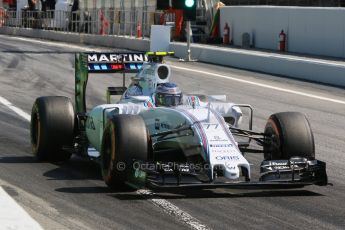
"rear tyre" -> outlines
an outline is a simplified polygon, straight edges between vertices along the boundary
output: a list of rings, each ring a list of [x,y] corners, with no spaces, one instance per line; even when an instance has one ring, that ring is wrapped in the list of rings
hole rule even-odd
[[[71,158],[71,153],[67,152],[62,149],[63,146],[73,146],[75,119],[75,114],[73,106],[69,98],[60,96],[50,96],[48,97],[41,97],[37,98],[33,106],[31,116],[30,131],[32,151],[39,161],[51,161],[55,162],[62,161],[66,161]]]
[[[309,122],[304,114],[296,112],[284,112],[271,115],[267,122],[264,133],[271,138],[270,144],[264,145],[264,156],[265,160],[270,160],[289,159],[292,157],[303,157],[311,160],[315,158],[315,147],[313,133],[310,126]]]
[[[108,121],[103,136],[101,154],[101,165],[103,178],[105,182],[109,187],[114,188],[123,185],[126,180],[128,175],[134,170],[135,162],[134,160],[140,160],[145,161],[148,159],[149,149],[149,141],[148,134],[145,123],[141,117],[137,115],[116,115]]]

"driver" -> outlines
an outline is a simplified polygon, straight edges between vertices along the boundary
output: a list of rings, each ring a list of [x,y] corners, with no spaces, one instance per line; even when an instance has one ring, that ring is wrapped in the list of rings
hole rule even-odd
[[[180,105],[182,104],[182,92],[179,88],[175,83],[162,83],[157,86],[156,91],[154,97],[156,106],[161,106],[170,107]]]

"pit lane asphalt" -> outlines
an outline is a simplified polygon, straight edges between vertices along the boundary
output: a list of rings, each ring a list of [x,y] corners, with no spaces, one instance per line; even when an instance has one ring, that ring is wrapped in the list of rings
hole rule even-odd
[[[298,111],[306,114],[314,131],[317,158],[327,162],[327,169],[329,180],[334,186],[321,187],[311,186],[296,190],[246,190],[218,189],[199,191],[195,190],[162,192],[158,195],[174,204],[209,227],[215,229],[304,229],[308,228],[323,229],[345,229],[345,105],[265,88],[198,73],[171,68],[173,72],[172,81],[177,82],[186,93],[226,94],[232,102],[250,104],[255,107],[254,120],[254,130],[262,131],[266,121],[270,114],[282,111]],[[187,227],[167,214],[140,195],[130,190],[111,191],[102,182],[99,169],[96,164],[74,157],[67,163],[60,165],[36,162],[31,153],[29,142],[29,123],[0,104],[0,185],[35,219],[46,229],[179,229]],[[50,95],[62,95],[74,98],[74,57],[72,53],[80,49],[57,45],[31,42],[1,35],[0,52],[0,95],[28,113],[36,97]],[[181,63],[169,58],[168,63],[175,66],[215,73],[340,100],[345,100],[345,90],[338,88],[235,69],[201,63]],[[122,78],[105,75],[92,75],[88,87],[88,107],[105,102],[105,87],[120,85]],[[258,165],[263,155],[248,155],[249,162]]]

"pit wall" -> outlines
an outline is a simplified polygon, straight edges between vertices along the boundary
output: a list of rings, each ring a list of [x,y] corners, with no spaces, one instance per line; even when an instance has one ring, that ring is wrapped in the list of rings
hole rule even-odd
[[[283,29],[287,36],[287,48],[289,52],[345,58],[345,8],[327,7],[290,7],[268,6],[227,6],[220,9],[220,25],[222,37],[226,22],[230,25],[234,45],[238,46],[242,46],[242,33],[250,33],[252,40],[252,45],[257,48],[276,50],[278,49],[279,34]]]

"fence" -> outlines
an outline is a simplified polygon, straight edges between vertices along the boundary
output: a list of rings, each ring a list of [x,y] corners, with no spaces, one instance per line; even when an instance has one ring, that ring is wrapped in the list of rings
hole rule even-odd
[[[106,9],[97,9],[93,8],[73,12],[63,11],[29,11],[25,9],[18,11],[0,11],[0,27],[4,26],[24,28],[31,28],[47,30],[53,30],[67,32],[94,34],[108,35],[127,36],[150,37],[150,29],[152,24],[160,24],[160,17],[161,13],[153,11],[146,11],[145,8],[135,8],[134,10]],[[203,26],[192,25],[193,36],[192,41],[200,43],[201,42],[205,43],[207,39],[208,35],[206,31],[204,31]],[[175,26],[174,14],[165,14],[165,24],[172,27],[172,37],[173,37]],[[184,29],[180,39],[185,40],[186,34]]]
[[[68,32],[72,32],[94,34],[128,36],[137,36],[139,29],[141,36],[149,37],[151,25],[155,23],[155,12],[150,11],[146,11],[143,9],[127,10],[107,9],[88,9],[74,12],[60,11],[29,11],[24,9],[20,11],[0,11],[0,26],[6,26],[24,28],[32,28],[48,30],[54,30]]]

